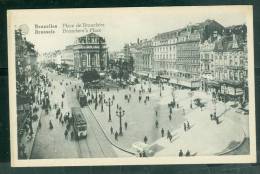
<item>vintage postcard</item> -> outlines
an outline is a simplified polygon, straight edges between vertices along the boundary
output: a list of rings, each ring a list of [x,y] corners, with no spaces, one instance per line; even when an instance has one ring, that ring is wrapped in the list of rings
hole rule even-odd
[[[8,23],[9,95],[10,107],[11,155],[12,166],[74,166],[85,165],[89,166],[110,165],[135,165],[223,163],[252,163],[256,161],[254,65],[253,44],[253,17],[252,6],[193,6],[188,7],[166,7],[58,9],[12,10],[7,11]]]

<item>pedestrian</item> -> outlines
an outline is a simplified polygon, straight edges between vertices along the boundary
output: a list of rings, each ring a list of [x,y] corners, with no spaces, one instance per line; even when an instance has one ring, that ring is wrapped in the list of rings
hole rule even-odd
[[[113,134],[113,127],[111,125],[110,130],[111,134]]]
[[[173,137],[171,133],[169,135],[169,141],[172,142],[172,137]]]
[[[53,129],[53,125],[50,119],[49,124],[49,129]]]
[[[62,115],[60,115],[59,120],[60,124],[62,120]]]
[[[186,124],[184,122],[184,130],[186,133]]]
[[[157,129],[159,124],[159,123],[157,119],[155,122],[155,125]]]
[[[145,145],[146,144],[148,140],[148,139],[145,135],[144,140]]]
[[[139,104],[141,100],[141,96],[139,96]]]
[[[171,114],[170,113],[169,118],[170,122],[172,118]]]
[[[63,102],[62,100],[61,106],[63,109]]]
[[[74,140],[74,133],[75,132],[71,131],[71,140]]]
[[[220,122],[219,121],[219,117],[215,117],[216,123],[219,124]]]
[[[116,130],[115,135],[115,140],[118,141],[118,132]]]
[[[38,127],[40,130],[41,126],[41,120],[39,120]]]
[[[213,114],[210,114],[210,119],[213,120]]]
[[[182,157],[183,155],[183,153],[181,149],[179,152],[179,157]]]
[[[66,129],[64,133],[65,139],[67,139],[68,134],[68,130]]]
[[[167,138],[168,140],[171,134],[169,130],[167,132]]]
[[[189,130],[190,129],[190,125],[188,121],[187,122],[187,129]]]
[[[190,151],[188,149],[185,155],[185,156],[189,157],[187,156],[190,156]]]
[[[126,130],[127,130],[127,126],[128,126],[127,122],[124,123],[125,129]]]
[[[158,114],[158,111],[157,110],[155,112],[157,118]]]
[[[162,127],[161,132],[161,136],[164,137],[164,129]]]

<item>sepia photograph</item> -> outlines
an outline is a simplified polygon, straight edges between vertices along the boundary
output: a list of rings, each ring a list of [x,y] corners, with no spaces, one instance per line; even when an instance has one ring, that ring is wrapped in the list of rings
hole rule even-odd
[[[80,166],[120,165],[193,164],[245,163],[256,162],[254,62],[253,47],[253,6],[192,6],[186,7],[97,8],[67,9],[7,10],[8,30],[8,47],[11,159],[11,163],[13,167],[38,166]]]

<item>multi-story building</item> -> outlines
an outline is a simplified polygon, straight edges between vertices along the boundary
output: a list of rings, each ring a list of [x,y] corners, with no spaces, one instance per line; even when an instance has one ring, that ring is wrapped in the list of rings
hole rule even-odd
[[[217,91],[220,96],[223,96],[225,100],[230,99],[238,99],[242,100],[243,92],[243,84],[245,80],[246,74],[245,76],[246,70],[247,69],[244,65],[247,58],[247,55],[245,51],[243,46],[244,43],[242,39],[239,39],[239,35],[232,34],[234,35],[230,36],[227,36],[223,37],[220,41],[216,43],[214,63],[215,70],[214,73],[214,79],[219,82],[219,87],[221,88]]]
[[[176,59],[176,44],[177,42],[176,31],[172,31],[170,32],[162,33],[155,36],[153,40],[154,64],[153,68],[154,70],[154,76],[159,76],[164,78],[169,79],[174,77],[175,69],[176,69],[175,65]]]
[[[221,35],[219,34],[215,31],[211,37],[207,40],[204,42],[200,44],[200,72],[201,86],[202,90],[207,91],[208,91],[208,89],[215,91],[219,88],[219,84],[214,80],[214,74],[215,66],[214,68],[215,48],[215,43],[221,39]]]
[[[31,116],[31,106],[34,100],[35,87],[38,82],[37,79],[38,75],[37,68],[37,58],[38,54],[34,47],[34,44],[26,40],[21,31],[21,30],[17,29],[19,30],[15,30],[15,46],[16,50],[15,54],[16,68],[16,89],[17,111],[17,124],[18,130],[22,130],[27,117]],[[20,134],[18,134],[18,139],[20,138]]]
[[[221,33],[224,27],[215,21],[213,20],[206,20],[205,22],[199,23],[193,25],[189,25],[182,29],[177,32],[177,38],[178,38],[176,46],[177,51],[176,63],[175,61],[177,73],[176,77],[179,85],[185,86],[191,88],[199,88],[200,86],[200,43],[204,42],[214,35],[214,32]]]
[[[109,55],[109,59],[115,61],[115,62],[120,61],[127,61],[126,57],[123,51],[114,51],[116,52],[111,52]]]
[[[139,41],[139,53],[140,53],[137,61],[137,65],[136,72],[140,74],[140,75],[149,76],[151,75],[153,63],[153,49],[152,40],[144,39]]]
[[[68,65],[69,69],[70,70],[74,70],[74,56],[73,45],[68,45],[70,46],[66,46],[66,47],[63,51],[62,49],[61,56],[61,64],[65,64]]]
[[[95,69],[99,71],[104,70],[106,69],[107,65],[107,57],[108,59],[106,43],[104,38],[99,36],[95,33],[91,33],[84,36],[77,38],[74,45],[73,46],[74,56],[74,60],[75,70],[78,74],[79,75],[85,71],[88,70]]]
[[[202,89],[206,91],[210,90],[216,94],[225,101],[229,99],[236,100],[240,100],[241,103],[248,101],[247,78],[247,60],[246,37],[246,25],[239,25],[225,28],[222,33],[222,36],[217,35],[216,39],[212,39],[212,38],[200,45],[201,75]]]

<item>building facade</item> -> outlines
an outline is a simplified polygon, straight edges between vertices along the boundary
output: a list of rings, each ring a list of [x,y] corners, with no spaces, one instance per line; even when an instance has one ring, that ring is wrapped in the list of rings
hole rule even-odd
[[[217,37],[218,39],[213,40],[201,44],[201,51],[200,55],[201,63],[201,79],[202,83],[201,86],[203,90],[207,91],[209,90],[215,94],[223,101],[234,100],[238,100],[241,104],[248,101],[247,72],[248,67],[247,66],[246,29],[245,25],[236,26],[228,27],[223,30],[222,35]]]
[[[90,33],[90,34],[77,38],[74,45],[73,44],[74,60],[74,68],[78,75],[82,74],[84,71],[91,70],[96,69],[94,70],[100,71],[105,70],[107,66],[107,57],[108,59],[106,43],[104,38],[97,35],[98,34]]]
[[[177,42],[176,33],[175,31],[171,31],[173,32],[169,32],[156,35],[153,40],[154,60],[154,67],[153,65],[154,71],[154,75],[170,79],[170,78],[174,77],[175,70],[176,54],[176,44]]]
[[[69,45],[68,47],[67,45],[65,49],[61,51],[61,64],[65,64],[68,65],[69,69],[70,70],[74,70],[74,56],[73,45]]]

